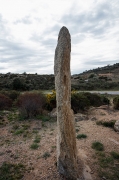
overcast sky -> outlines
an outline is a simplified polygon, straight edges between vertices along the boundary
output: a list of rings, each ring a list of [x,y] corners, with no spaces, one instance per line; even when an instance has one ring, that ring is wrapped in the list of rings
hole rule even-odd
[[[54,55],[59,31],[62,26],[66,26],[68,28],[71,35],[71,42],[72,46],[71,53],[71,73],[76,74],[80,73],[86,70],[104,66],[110,64],[119,63],[119,0],[0,0],[0,73],[5,73],[9,72],[14,73],[21,73],[25,72],[29,73],[48,74],[54,74]]]

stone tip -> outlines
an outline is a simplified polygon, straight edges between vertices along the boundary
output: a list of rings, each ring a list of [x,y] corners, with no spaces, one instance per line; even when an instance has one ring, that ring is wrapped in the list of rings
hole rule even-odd
[[[68,29],[64,26],[60,29],[60,30],[59,34],[63,32],[64,33],[69,33]]]
[[[60,31],[63,30],[67,30],[68,31],[67,27],[63,26]]]
[[[60,29],[58,39],[61,37],[68,37],[70,40],[70,34],[68,29],[64,26]]]

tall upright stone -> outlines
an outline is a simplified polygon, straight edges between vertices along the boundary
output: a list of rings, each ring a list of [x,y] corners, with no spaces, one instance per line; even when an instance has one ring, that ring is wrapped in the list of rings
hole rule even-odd
[[[58,42],[55,53],[55,63],[54,67],[55,79],[56,97],[57,103],[57,121],[58,129],[57,150],[57,165],[59,173],[63,175],[69,180],[75,180],[78,178],[77,157],[77,153],[76,142],[74,118],[73,112],[71,109],[71,84],[70,63],[71,42],[71,40],[70,35],[68,30],[66,27],[62,27],[59,33],[58,40]]]

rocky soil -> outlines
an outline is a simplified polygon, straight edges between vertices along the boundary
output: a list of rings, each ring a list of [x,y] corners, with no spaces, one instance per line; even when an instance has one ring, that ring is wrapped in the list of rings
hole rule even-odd
[[[1,123],[0,132],[0,166],[2,166],[3,162],[8,162],[14,164],[22,163],[25,167],[25,171],[22,180],[56,180],[65,179],[58,174],[56,164],[56,144],[57,128],[56,121],[52,120],[45,122],[41,122],[41,120],[34,120],[34,119],[27,121],[9,121],[6,115],[4,114],[4,123]],[[79,134],[83,134],[87,135],[87,138],[77,139],[78,156],[83,160],[85,164],[89,166],[88,170],[91,175],[93,180],[103,180],[107,179],[114,180],[119,180],[119,175],[115,176],[115,173],[119,174],[119,159],[114,160],[110,161],[106,159],[101,161],[101,157],[111,157],[110,153],[113,151],[119,153],[119,133],[115,132],[113,128],[105,127],[101,125],[96,124],[97,121],[106,121],[119,120],[119,111],[115,111],[110,107],[103,106],[98,108],[92,108],[84,115],[78,114],[76,118],[76,124],[75,122],[76,130],[76,136]],[[100,141],[104,146],[104,152],[97,151],[91,147],[94,141]],[[40,140],[40,142],[35,143],[39,146],[36,149],[30,146],[34,143],[35,138]],[[113,174],[109,179],[108,174],[113,170]],[[2,115],[0,121],[3,122]]]

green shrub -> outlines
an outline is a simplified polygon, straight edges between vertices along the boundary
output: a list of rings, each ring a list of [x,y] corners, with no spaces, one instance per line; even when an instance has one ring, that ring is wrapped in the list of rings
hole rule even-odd
[[[87,109],[91,106],[97,107],[99,106],[108,104],[109,106],[109,99],[105,96],[104,95],[102,96],[95,93],[90,93],[88,92],[78,93],[75,92],[71,94],[71,106],[75,113],[76,113],[80,110],[84,110],[83,111]]]
[[[106,168],[109,167],[110,163],[113,164],[113,158],[109,156],[105,157],[103,157],[99,158],[99,163],[102,168]]]
[[[27,92],[25,93],[20,95],[17,101],[17,104],[20,110],[21,115],[26,118],[30,118],[35,117],[39,114],[42,114],[42,110],[46,101],[46,99],[44,95],[40,93]]]
[[[46,159],[49,157],[50,157],[50,153],[49,152],[45,152],[42,157]]]
[[[19,129],[15,131],[14,134],[15,135],[19,135],[23,133],[24,131],[24,129]]]
[[[25,84],[25,80],[24,79],[19,77],[15,77],[13,80],[12,84],[13,90],[27,90],[27,85]]]
[[[11,121],[15,121],[19,119],[19,115],[16,113],[10,112],[7,116],[8,120]]]
[[[75,129],[76,131],[77,134],[79,131],[79,129]]]
[[[114,159],[119,159],[119,153],[112,151],[111,154]]]
[[[97,141],[96,141],[92,143],[92,148],[98,151],[103,151],[104,149],[104,148],[103,144]]]
[[[41,136],[36,136],[34,142],[35,143],[39,143],[41,138],[39,137]]]
[[[91,74],[90,74],[88,78],[94,78],[95,76],[95,74],[93,73]]]
[[[115,109],[119,110],[119,96],[117,96],[113,99],[114,109]]]
[[[97,107],[103,105],[109,105],[109,100],[106,96],[102,95],[101,95],[94,93],[85,92],[84,95],[85,96],[87,97],[89,101],[91,106]]]
[[[42,120],[43,122],[50,121],[51,118],[49,116],[43,115],[37,115],[36,118]]]
[[[6,96],[2,94],[0,94],[0,110],[10,109],[12,106],[12,100]]]
[[[22,126],[24,130],[28,130],[30,127],[30,125],[28,124],[23,124]]]
[[[110,100],[104,95],[101,95],[101,99],[104,105],[109,105],[110,104]]]
[[[76,113],[80,110],[84,110],[83,111],[89,108],[90,104],[90,103],[88,99],[84,94],[85,93],[72,93],[71,98],[71,108],[73,109],[74,113]]]
[[[97,121],[96,124],[98,125],[102,125],[106,127],[114,128],[114,123],[115,125],[116,120],[111,120],[113,121]]]
[[[38,149],[39,145],[37,143],[33,143],[30,147],[30,148],[36,150],[34,149]]]
[[[76,113],[80,110],[83,111],[87,109],[91,106],[99,106],[107,104],[109,104],[109,99],[105,96],[104,95],[102,96],[97,94],[86,92],[77,93],[76,91],[72,91],[71,94],[71,108],[73,109],[74,113]],[[56,92],[54,91],[53,90],[52,94],[48,94],[46,95],[47,99],[47,101],[46,106],[45,104],[46,109],[51,110],[56,107]]]
[[[0,168],[0,180],[19,180],[23,178],[23,176],[25,169],[24,165],[20,164],[13,164],[5,162],[4,162]]]
[[[77,137],[77,139],[87,138],[87,135],[83,134],[78,134]]]

